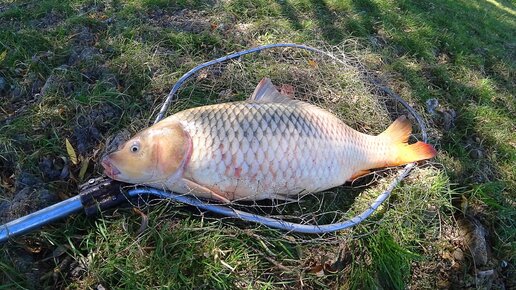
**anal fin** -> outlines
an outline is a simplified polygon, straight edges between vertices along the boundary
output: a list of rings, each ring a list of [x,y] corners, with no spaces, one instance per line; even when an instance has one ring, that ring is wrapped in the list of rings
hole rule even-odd
[[[357,172],[352,175],[348,180],[348,181],[352,181],[367,174],[371,172],[370,170],[361,170]]]

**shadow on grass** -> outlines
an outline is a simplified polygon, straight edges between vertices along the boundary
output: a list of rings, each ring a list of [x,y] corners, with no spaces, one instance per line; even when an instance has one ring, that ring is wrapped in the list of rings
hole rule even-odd
[[[276,0],[276,1],[280,6],[282,11],[282,15],[286,17],[290,22],[293,29],[297,30],[301,30],[303,27],[299,19],[299,18],[298,14],[296,10],[289,2],[289,1]]]
[[[335,13],[329,9],[325,1],[317,0],[310,0],[311,4],[312,4],[314,9],[313,14],[318,25],[322,32],[324,38],[329,42],[335,44],[343,41],[344,33],[343,29],[336,26],[336,22],[338,22],[338,18],[337,18]]]
[[[443,107],[453,108],[459,113],[455,126],[451,130],[440,128],[443,137],[440,150],[460,164],[455,172],[451,172],[452,182],[457,184],[457,190],[468,198],[476,188],[489,188],[481,201],[495,205],[479,215],[498,215],[488,222],[492,232],[507,231],[500,226],[500,220],[508,222],[515,212],[505,211],[505,217],[498,214],[497,207],[510,208],[506,195],[514,188],[514,175],[510,169],[510,163],[516,161],[514,145],[509,145],[512,134],[510,126],[515,114],[514,83],[515,57],[514,42],[516,29],[514,5],[508,1],[491,1],[479,2],[440,0],[431,2],[419,1],[399,1],[395,3],[368,0],[348,1],[341,7],[339,2],[311,0],[309,13],[321,31],[321,37],[326,41],[333,44],[341,42],[348,36],[375,37],[382,38],[384,45],[376,46],[374,52],[383,59],[389,69],[394,70],[401,82],[407,84],[408,94],[415,96],[421,103],[435,97]],[[298,29],[300,16],[288,1],[278,1],[284,15],[291,23],[293,28]],[[471,156],[472,147],[484,152],[480,158]],[[509,231],[503,239],[515,238]],[[502,186],[489,186],[501,182]]]

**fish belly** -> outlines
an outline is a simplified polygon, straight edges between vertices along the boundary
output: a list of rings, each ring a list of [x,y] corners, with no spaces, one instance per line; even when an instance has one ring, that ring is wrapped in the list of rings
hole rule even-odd
[[[359,133],[346,125],[332,114],[315,106],[301,102],[294,104],[236,102],[195,108],[180,112],[173,116],[179,119],[191,138],[193,147],[191,157],[185,168],[184,178],[209,189],[229,200],[256,200],[269,198],[288,199],[304,193],[315,192],[341,185],[359,168],[363,158],[360,149],[360,143],[365,141],[366,135]]]

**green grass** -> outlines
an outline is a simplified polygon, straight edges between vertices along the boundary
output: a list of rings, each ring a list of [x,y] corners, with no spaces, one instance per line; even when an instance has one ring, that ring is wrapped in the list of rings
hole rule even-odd
[[[430,136],[439,151],[435,166],[418,169],[394,191],[389,201],[365,223],[349,231],[320,238],[291,235],[236,221],[200,215],[192,209],[169,205],[148,208],[149,226],[141,236],[135,234],[140,218],[126,208],[109,213],[94,221],[77,216],[4,245],[0,254],[0,283],[4,288],[25,287],[93,288],[100,284],[108,288],[270,289],[321,288],[360,289],[434,289],[443,283],[451,287],[462,287],[475,271],[470,257],[453,270],[442,254],[459,248],[455,220],[474,215],[488,230],[492,256],[489,263],[481,269],[497,268],[494,262],[503,260],[509,262],[509,270],[498,275],[508,285],[516,262],[516,212],[514,205],[516,188],[515,71],[516,7],[513,2],[501,0],[479,1],[340,0],[226,1],[215,4],[210,1],[66,1],[47,0],[43,1],[0,1],[0,75],[11,87],[0,99],[0,120],[11,115],[9,122],[0,122],[0,200],[12,198],[14,181],[22,171],[42,175],[38,165],[42,158],[67,156],[64,139],[69,138],[76,147],[73,130],[80,118],[108,103],[121,112],[106,119],[99,126],[103,140],[124,128],[134,131],[147,126],[170,87],[181,75],[199,63],[242,49],[272,42],[302,42],[335,45],[352,40],[358,44],[350,50],[383,79],[386,84],[416,107],[429,120]],[[436,98],[443,109],[454,109],[457,114],[454,127],[447,129],[425,113],[425,100]],[[48,182],[49,186],[65,195],[74,195],[79,167],[72,165],[72,180]],[[32,280],[21,260],[29,257],[45,275],[38,281]],[[333,272],[313,273],[314,266],[334,262],[338,256],[342,261]],[[85,265],[86,271],[79,276],[61,264],[67,259]],[[364,190],[356,198],[356,208],[363,206],[378,192]],[[96,142],[85,155],[97,162],[105,143]],[[86,176],[97,176],[101,169],[97,165],[89,167]],[[444,273],[460,272],[465,281],[455,281]],[[54,79],[42,96],[36,96],[50,77]],[[42,250],[36,253],[26,245],[40,242]],[[15,89],[20,92],[19,101],[12,100]],[[481,150],[480,159],[471,154],[471,150]],[[84,48],[94,49],[88,55],[81,55]],[[265,72],[255,69],[252,78]],[[347,106],[338,112],[353,113]],[[191,98],[204,104],[200,95]]]
[[[177,288],[196,288],[201,287],[222,289],[229,288],[245,278],[247,269],[257,268],[258,260],[250,245],[241,242],[237,232],[233,237],[228,235],[222,236],[219,229],[213,228],[209,225],[202,225],[196,220],[185,219],[179,225],[175,225],[170,222],[152,226],[149,233],[140,238],[136,238],[123,230],[121,220],[108,224],[104,221],[100,221],[96,227],[97,231],[86,237],[82,250],[87,253],[93,253],[97,254],[90,261],[93,271],[90,275],[113,287],[130,288],[145,288],[149,285]],[[177,231],[177,226],[183,230]]]

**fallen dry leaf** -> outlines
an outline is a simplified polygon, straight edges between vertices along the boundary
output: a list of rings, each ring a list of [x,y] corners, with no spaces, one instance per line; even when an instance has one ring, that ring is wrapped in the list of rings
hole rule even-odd
[[[76,153],[73,147],[68,139],[66,137],[65,141],[66,145],[66,149],[70,159],[73,164],[76,165],[78,164],[78,161]]]

